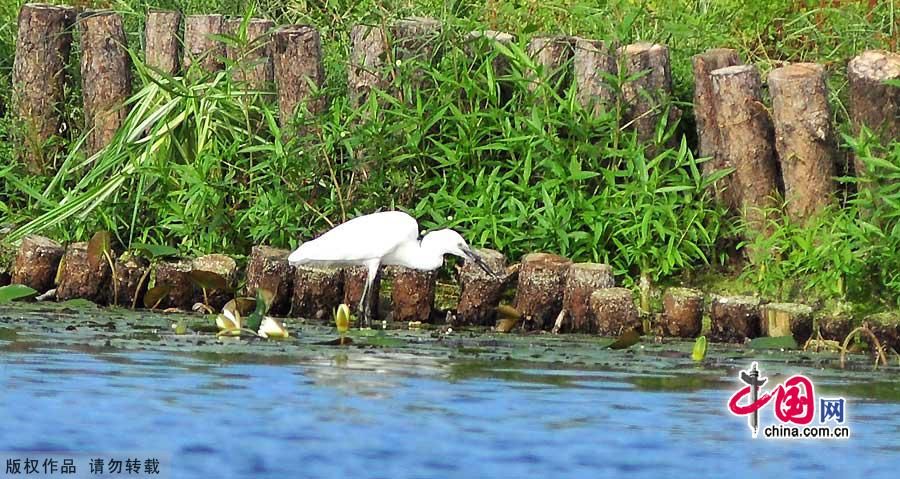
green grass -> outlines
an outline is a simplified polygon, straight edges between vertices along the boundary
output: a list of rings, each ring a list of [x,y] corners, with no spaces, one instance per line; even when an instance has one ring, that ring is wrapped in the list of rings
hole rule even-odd
[[[847,132],[844,70],[848,59],[867,48],[896,49],[898,34],[894,2],[879,2],[871,11],[866,2],[820,9],[819,2],[665,1],[492,0],[476,1],[260,1],[253,14],[285,23],[313,23],[323,35],[328,112],[316,119],[301,112],[294,121],[310,133],[290,136],[276,122],[277,112],[272,95],[246,91],[223,74],[155,81],[140,67],[143,15],[148,7],[176,8],[186,13],[247,14],[245,1],[86,2],[88,6],[110,7],[122,12],[138,73],[129,118],[110,148],[88,159],[74,147],[82,132],[77,47],[72,56],[73,89],[67,94],[68,155],[57,158],[58,174],[51,178],[25,176],[15,156],[9,113],[0,124],[0,183],[0,222],[18,226],[9,240],[37,231],[64,241],[85,240],[98,230],[109,230],[125,248],[135,242],[172,245],[189,255],[216,252],[243,254],[260,242],[289,248],[354,215],[390,208],[403,208],[421,219],[424,228],[451,227],[462,229],[473,244],[499,248],[513,258],[533,250],[550,250],[581,260],[610,262],[627,285],[641,274],[658,281],[723,263],[732,251],[730,241],[742,228],[708,199],[693,150],[691,56],[712,47],[733,47],[765,73],[785,61],[816,61],[827,65],[834,117],[840,132]],[[677,148],[658,148],[652,157],[620,123],[620,105],[597,118],[587,115],[569,91],[526,88],[528,70],[533,67],[522,47],[537,33],[567,33],[625,44],[641,39],[670,45],[676,104],[686,112],[680,128],[659,129],[660,145],[673,138]],[[882,268],[896,244],[897,207],[886,201],[877,206],[885,221],[861,224],[859,204],[827,213],[808,229],[779,223],[774,237],[750,240],[779,254],[757,259],[743,275],[770,296],[793,297],[812,294],[844,299],[900,292],[900,280]],[[358,110],[347,99],[346,72],[350,27],[359,22],[380,23],[408,15],[434,16],[446,25],[440,60],[433,65],[401,65],[394,80],[399,98],[382,93]],[[508,51],[471,55],[462,42],[462,33],[483,27],[516,33],[518,40]],[[0,81],[9,86],[19,1],[0,5]],[[512,99],[499,93],[490,60],[499,53],[509,58],[513,69],[504,79]],[[409,76],[414,67],[424,68],[424,90],[411,89]],[[896,143],[893,149],[868,155],[900,166]],[[844,150],[868,151],[848,138]],[[9,103],[9,88],[3,88],[0,101]],[[882,164],[882,176],[895,174]]]

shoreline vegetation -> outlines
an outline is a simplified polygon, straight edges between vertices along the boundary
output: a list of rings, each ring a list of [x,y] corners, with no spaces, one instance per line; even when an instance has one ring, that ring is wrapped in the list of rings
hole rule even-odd
[[[201,287],[204,303],[209,290],[237,289],[238,276],[256,245],[289,248],[361,213],[398,208],[410,212],[426,228],[451,227],[464,232],[471,244],[497,249],[513,265],[537,250],[551,252],[577,263],[609,264],[615,281],[636,295],[635,312],[612,299],[595,307],[593,294],[578,293],[593,319],[570,318],[594,333],[600,317],[644,317],[643,331],[700,333],[691,312],[712,317],[703,328],[719,340],[742,341],[765,332],[744,330],[747,320],[791,334],[801,343],[812,336],[839,341],[864,319],[893,345],[900,334],[900,254],[900,139],[855,123],[854,77],[846,65],[866,51],[897,52],[897,17],[892,2],[858,2],[778,1],[769,3],[613,1],[600,5],[578,1],[336,2],[323,6],[301,1],[263,2],[248,11],[241,2],[129,1],[79,3],[78,8],[110,8],[116,15],[78,15],[61,85],[60,128],[35,147],[18,114],[12,88],[0,88],[0,285],[9,280],[21,240],[37,233],[56,241],[50,286],[59,286],[62,256],[75,255],[118,288],[120,267],[130,261],[148,275],[135,288],[159,287],[158,265],[173,257],[229,256],[229,288]],[[201,54],[175,75],[145,63],[145,17],[150,8],[172,9],[186,15],[218,13],[222,27],[209,37],[223,54]],[[803,176],[787,158],[808,153],[828,160],[820,195],[791,199],[793,180]],[[0,81],[11,86],[19,3],[0,8]],[[93,86],[97,57],[85,55],[94,48],[121,54],[120,76],[131,83]],[[695,56],[716,48],[731,48],[739,62],[699,83]],[[613,62],[593,70],[601,103],[583,103],[581,42],[588,38],[593,59]],[[714,119],[695,102],[702,87],[719,96],[747,90],[737,100],[717,99],[730,117]],[[314,27],[255,38],[253,18]],[[785,140],[785,132],[801,122],[824,126],[822,141]],[[729,125],[744,113],[750,97],[766,120],[757,132]],[[542,304],[536,329],[559,330],[559,307]],[[672,286],[687,286],[706,293],[699,304],[685,309]],[[536,266],[535,270],[559,283],[556,301],[563,301],[567,269]],[[371,29],[386,32],[391,47],[367,56]],[[897,107],[897,80],[884,86],[887,116]],[[309,80],[291,91],[271,86],[289,74]],[[811,94],[790,89],[800,75],[818,81]],[[127,45],[109,46],[105,32],[121,32]],[[822,100],[813,108],[787,102],[791,96]],[[510,33],[476,41],[469,32],[486,30]],[[109,90],[120,91],[116,109],[102,103]],[[181,279],[194,300],[201,280]],[[820,65],[803,72],[782,67],[810,61]],[[290,61],[302,47],[316,62]],[[177,276],[200,270],[188,265],[168,268]],[[741,196],[735,208],[717,187]],[[284,104],[299,106],[291,118],[284,120]],[[421,286],[434,303],[434,280]],[[40,174],[27,159],[37,148]],[[441,271],[442,281],[457,275],[449,265]],[[806,303],[813,311],[787,307],[780,303]],[[381,65],[376,71],[352,71],[358,65]],[[541,35],[555,35],[540,49],[534,48]],[[86,275],[98,295],[100,276]],[[710,128],[721,143],[703,142]],[[745,317],[740,325],[719,318]],[[272,39],[268,57],[258,53]]]

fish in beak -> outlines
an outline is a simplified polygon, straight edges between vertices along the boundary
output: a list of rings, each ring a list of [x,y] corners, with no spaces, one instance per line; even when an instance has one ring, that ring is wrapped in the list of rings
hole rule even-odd
[[[470,248],[466,247],[463,251],[468,259],[472,261],[484,271],[489,275],[495,278],[500,278],[500,275],[492,270],[480,255]]]

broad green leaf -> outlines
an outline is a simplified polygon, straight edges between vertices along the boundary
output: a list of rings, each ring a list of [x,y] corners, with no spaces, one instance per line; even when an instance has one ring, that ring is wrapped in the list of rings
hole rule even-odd
[[[706,355],[707,349],[707,338],[704,336],[699,336],[696,340],[692,350],[692,359],[697,362],[703,361]]]
[[[89,265],[92,269],[97,270],[104,261],[106,261],[106,256],[112,254],[111,243],[111,237],[109,231],[97,231],[92,237],[88,244],[87,253]]]
[[[14,284],[0,287],[0,304],[5,304],[18,299],[28,298],[37,294],[37,291],[27,286],[19,284]]]
[[[161,301],[167,296],[170,290],[170,285],[160,285],[148,290],[144,296],[143,302],[145,307],[151,309],[156,308]]]
[[[217,273],[203,270],[192,270],[189,274],[190,279],[199,287],[208,290],[223,290],[227,289],[227,280],[221,275]]]
[[[640,336],[639,332],[635,329],[630,329],[619,336],[609,347],[611,349],[626,349],[640,341]]]

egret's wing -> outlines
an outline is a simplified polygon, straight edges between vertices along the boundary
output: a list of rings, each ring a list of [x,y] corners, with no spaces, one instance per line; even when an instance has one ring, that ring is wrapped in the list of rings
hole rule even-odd
[[[404,242],[417,240],[419,231],[417,221],[407,214],[399,211],[390,211],[360,216],[335,227],[314,240],[304,243],[291,254],[289,259],[292,263],[313,262],[356,262],[385,256]]]

